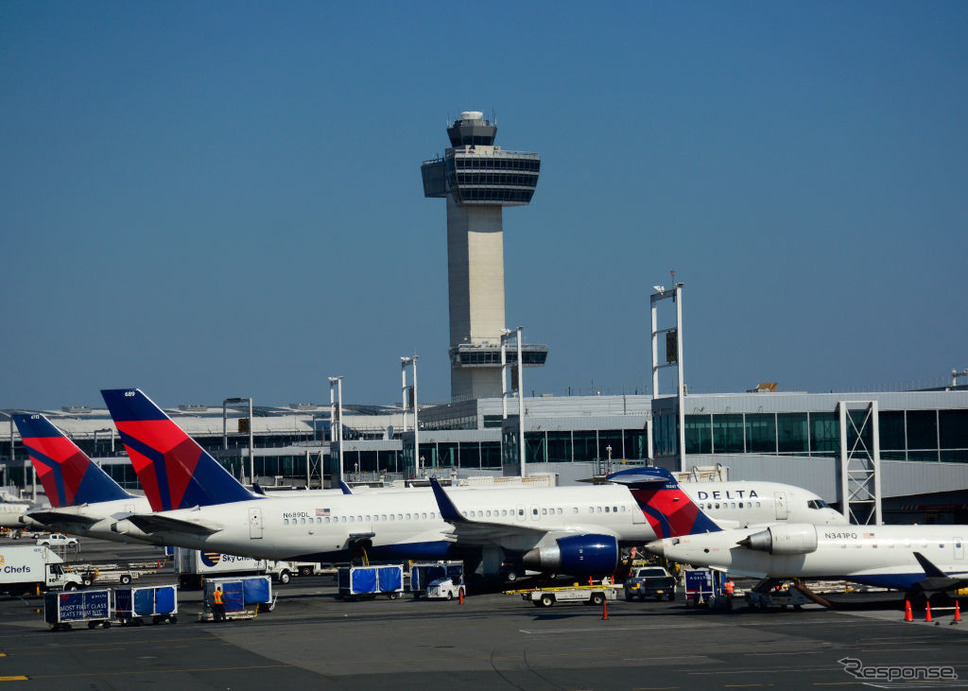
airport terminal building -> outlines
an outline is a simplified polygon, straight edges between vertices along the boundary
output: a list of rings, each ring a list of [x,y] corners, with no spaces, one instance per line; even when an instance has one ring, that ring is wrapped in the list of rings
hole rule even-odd
[[[524,398],[525,474],[554,473],[558,484],[570,484],[632,464],[653,463],[694,476],[777,481],[806,487],[841,508],[845,495],[859,507],[869,508],[872,493],[880,496],[886,522],[968,522],[968,386],[938,390],[852,394],[755,391],[731,394],[687,394],[680,413],[679,396],[622,395]],[[447,404],[421,406],[418,412],[419,435],[414,434],[412,413],[388,406],[344,406],[341,443],[334,433],[329,407],[308,404],[255,408],[250,422],[246,406],[182,406],[165,411],[243,482],[253,475],[262,486],[310,487],[333,486],[340,475],[349,482],[400,482],[434,475],[459,478],[520,474],[517,407],[505,414],[502,398],[482,398]],[[42,412],[128,489],[139,488],[106,409],[68,408]],[[28,495],[35,491],[26,452],[13,425],[0,431],[0,456],[5,484]],[[849,474],[860,494],[843,484]]]

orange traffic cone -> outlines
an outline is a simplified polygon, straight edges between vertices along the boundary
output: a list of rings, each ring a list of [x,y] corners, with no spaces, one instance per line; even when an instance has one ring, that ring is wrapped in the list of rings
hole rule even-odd
[[[955,613],[954,616],[953,623],[956,623],[961,621],[960,609],[959,603],[956,599]]]
[[[464,592],[463,588],[459,588],[459,604],[462,605],[464,604]]]
[[[913,622],[913,617],[912,608],[909,600],[905,600],[905,610],[904,621],[909,622]]]
[[[607,609],[607,601],[603,601],[603,611],[602,620],[607,620],[609,619]]]
[[[926,602],[926,612],[925,621],[927,622],[931,622],[933,621],[931,613],[930,602]]]

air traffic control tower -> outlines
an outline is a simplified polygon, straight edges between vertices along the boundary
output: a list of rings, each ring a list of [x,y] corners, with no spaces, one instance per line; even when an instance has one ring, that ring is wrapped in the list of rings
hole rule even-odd
[[[528,205],[537,185],[541,158],[534,152],[505,151],[494,145],[497,128],[478,111],[467,111],[447,129],[451,147],[446,149],[443,157],[424,162],[421,169],[425,196],[447,198],[448,272],[450,329],[451,395],[454,400],[502,396],[501,348],[502,330],[506,329],[503,248],[503,207]],[[548,346],[524,343],[522,357],[524,366],[542,366],[547,358]],[[512,364],[516,359],[516,349],[508,349],[507,358]]]

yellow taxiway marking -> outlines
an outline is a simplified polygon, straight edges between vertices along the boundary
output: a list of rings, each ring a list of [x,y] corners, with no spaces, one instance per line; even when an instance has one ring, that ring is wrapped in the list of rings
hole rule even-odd
[[[27,681],[29,677],[21,675],[15,676],[0,676],[0,682],[11,681]]]

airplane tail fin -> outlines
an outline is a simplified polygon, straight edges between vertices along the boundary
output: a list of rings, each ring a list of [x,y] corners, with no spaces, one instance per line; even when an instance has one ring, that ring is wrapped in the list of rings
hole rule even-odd
[[[90,504],[132,497],[42,414],[13,414],[14,420],[50,503],[53,508],[83,504]]]
[[[609,481],[626,485],[638,504],[655,533],[658,539],[710,532],[716,532],[723,530],[698,507],[686,493],[682,491],[675,479],[669,471],[660,467],[649,466],[616,472],[606,477]]]
[[[222,504],[259,498],[242,485],[209,454],[179,427],[139,389],[114,389],[101,391],[143,488],[154,511]]]

